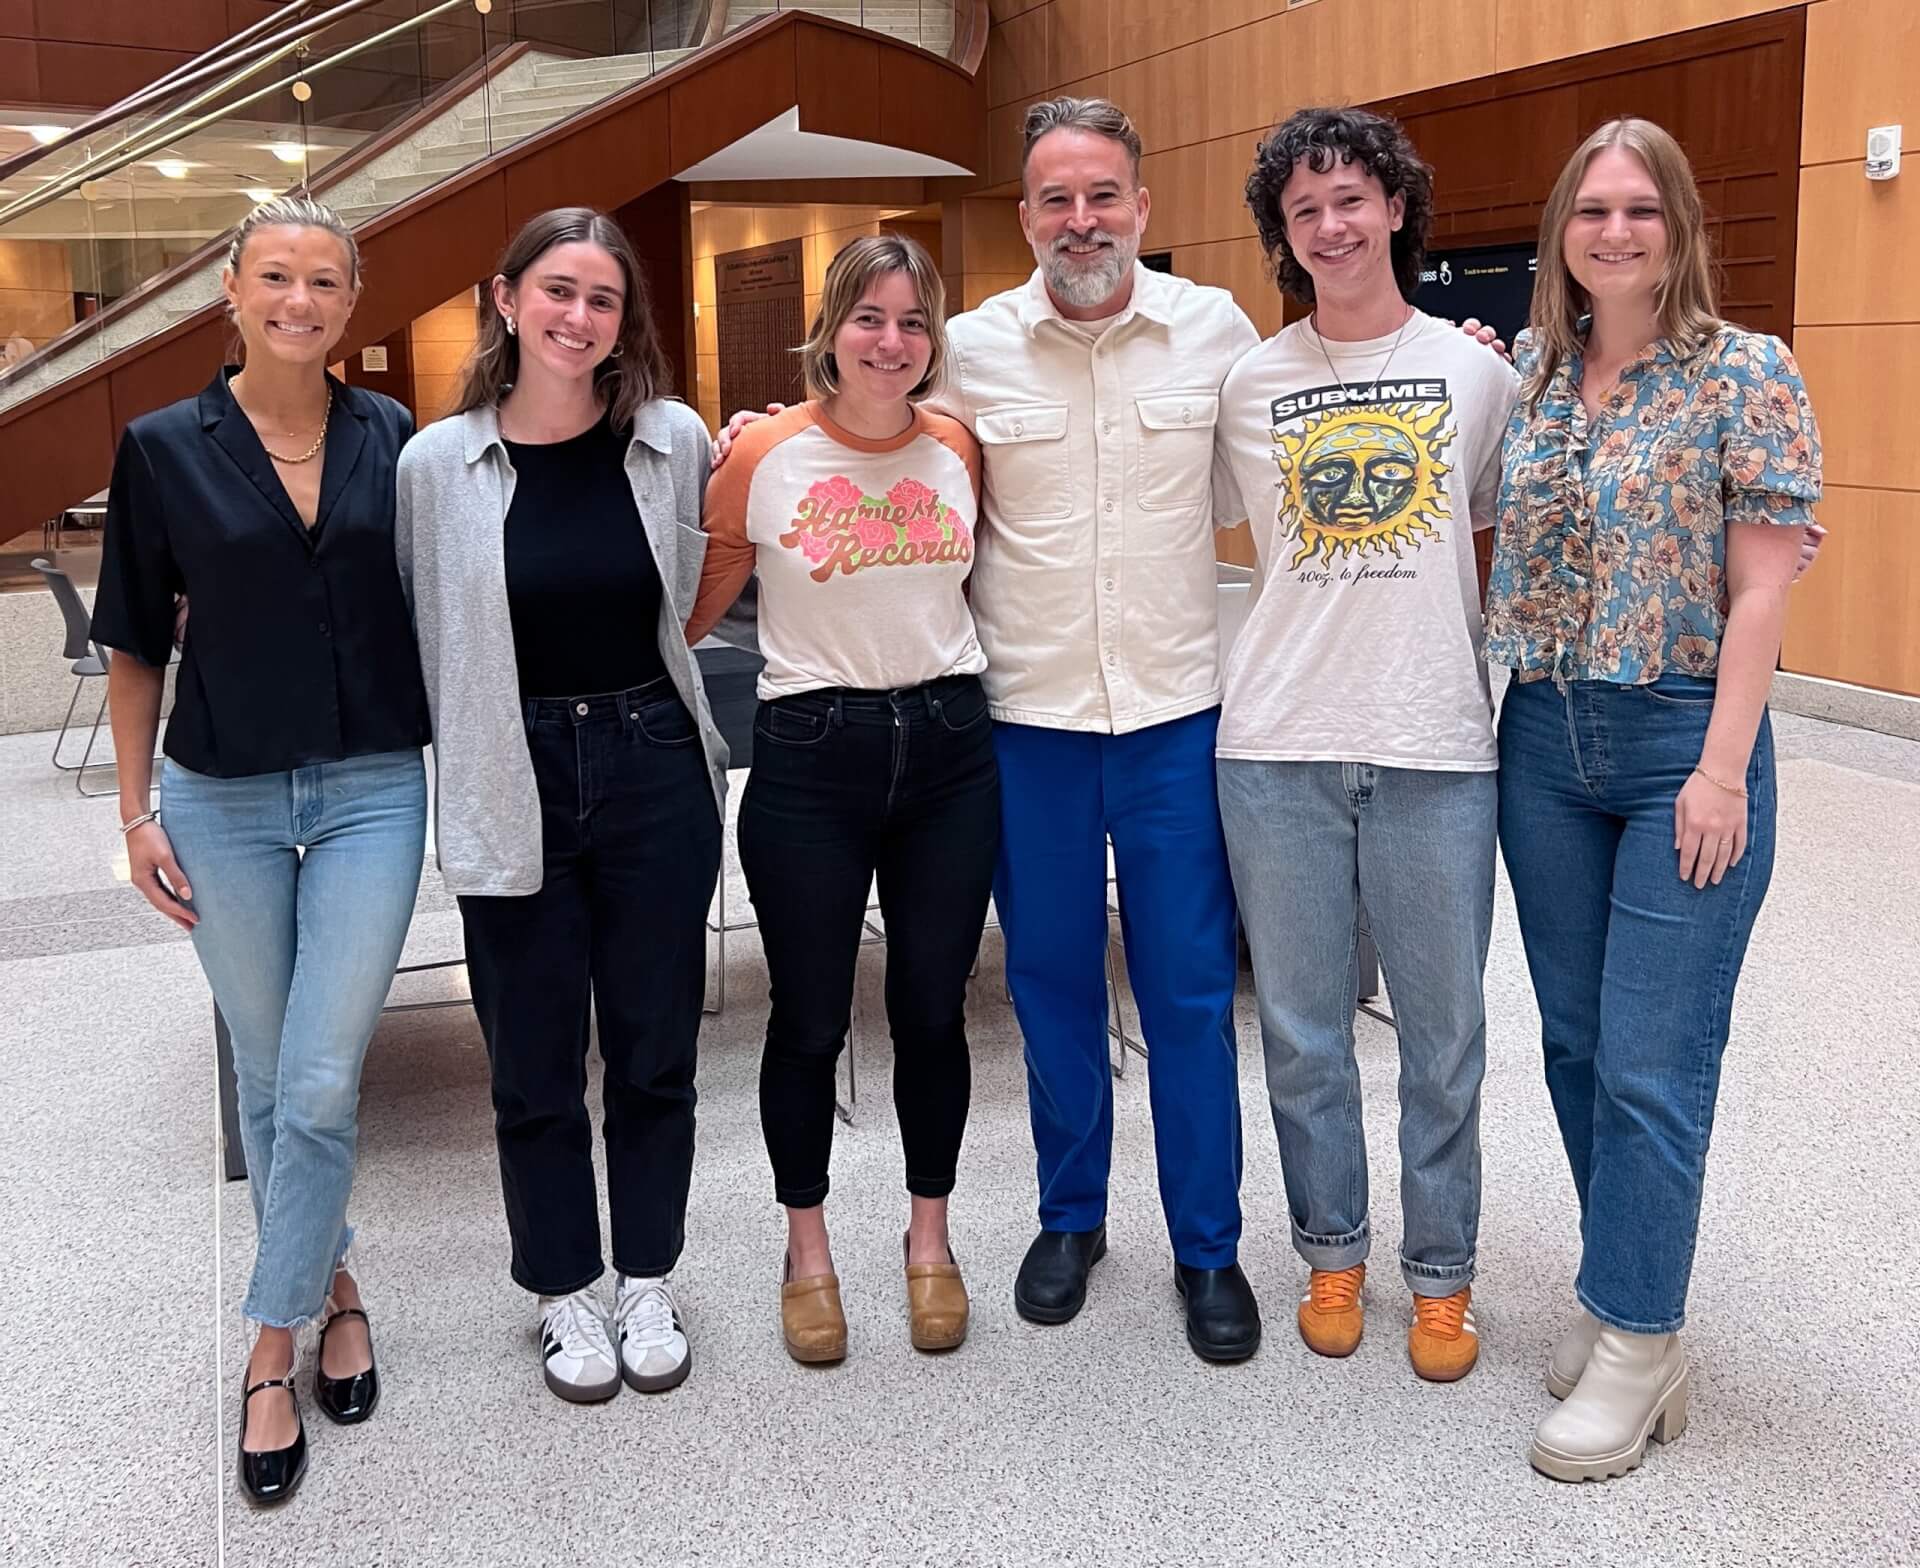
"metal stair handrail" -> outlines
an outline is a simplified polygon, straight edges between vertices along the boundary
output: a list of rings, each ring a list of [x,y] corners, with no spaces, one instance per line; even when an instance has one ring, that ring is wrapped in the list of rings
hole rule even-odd
[[[254,75],[294,53],[311,41],[315,31],[375,5],[381,0],[348,0],[309,24],[292,30],[293,35],[256,61],[198,95],[138,135],[0,208],[0,226],[134,163],[174,141],[214,125],[230,115],[420,27],[440,15],[470,4],[473,0],[446,0],[321,59],[302,66],[295,74],[276,80],[183,125],[179,120]],[[48,153],[71,142],[65,137],[40,151]]]

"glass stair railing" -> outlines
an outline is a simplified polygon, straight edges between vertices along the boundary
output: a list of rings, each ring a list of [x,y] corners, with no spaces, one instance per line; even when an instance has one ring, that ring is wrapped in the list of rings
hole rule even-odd
[[[223,240],[254,203],[291,190],[309,191],[358,225],[770,14],[797,9],[874,30],[950,57],[956,36],[956,0],[893,0],[862,4],[728,4],[728,0],[340,0],[296,4],[103,115],[0,132],[0,249],[37,288],[0,291],[0,411],[198,312],[219,297]]]

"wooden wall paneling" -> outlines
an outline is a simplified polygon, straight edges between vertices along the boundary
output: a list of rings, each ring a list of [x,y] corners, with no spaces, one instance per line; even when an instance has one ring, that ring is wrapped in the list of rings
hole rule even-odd
[[[1913,491],[1875,491],[1829,487],[1818,512],[1829,533],[1815,568],[1792,590],[1781,663],[1786,670],[1908,693],[1920,692],[1920,494]]]
[[[935,221],[896,219],[887,219],[880,222],[879,227],[883,232],[894,233],[913,240],[925,249],[933,263],[936,271],[942,271],[944,244],[943,224]]]
[[[1263,91],[1257,100],[1273,120],[1305,104],[1363,102],[1449,83],[1490,72],[1495,52],[1495,0],[1434,0],[1412,7],[1395,0],[1343,0],[1337,4],[1319,4],[1281,14],[1283,48],[1287,61],[1284,98]]]
[[[881,108],[880,45],[874,37],[805,23],[796,28],[795,45],[801,128],[807,132],[865,141],[881,140]],[[897,84],[889,70],[889,91]]]
[[[790,25],[743,44],[718,47],[727,51],[724,66],[719,59],[669,88],[671,170],[685,170],[761,126],[786,106],[799,102],[793,29]],[[726,91],[716,91],[717,71],[724,69]]]
[[[1029,271],[1021,273],[970,273],[964,277],[960,307],[964,310],[973,310],[996,294],[1025,285],[1031,275]]]
[[[1047,0],[989,0],[989,13],[992,24],[996,27],[1010,19],[1033,9],[1037,6],[1044,4]]]
[[[890,46],[882,68],[887,90],[876,93],[878,141],[939,157],[981,175],[987,172],[989,150],[985,85],[933,57]],[[802,124],[809,130],[808,112],[803,99]]]
[[[1920,128],[1920,74],[1914,67],[1920,56],[1920,7],[1911,0],[1822,0],[1808,9],[1806,41],[1806,91],[1801,162],[1863,161],[1867,128],[1899,122]]]
[[[1900,370],[1920,364],[1920,325],[1802,327],[1795,335],[1794,346],[1820,427],[1827,484],[1884,489],[1920,490],[1920,446],[1913,438],[1920,425],[1920,381]]]
[[[34,22],[33,0],[0,0],[0,38],[15,39],[33,39],[38,35]]]
[[[1110,44],[1111,11],[1125,0],[1052,0],[1046,42],[1045,88],[1050,90],[1108,70],[1113,62]]]
[[[1289,57],[1283,42],[1286,19],[1277,15],[1246,28],[1210,37],[1201,44],[1209,89],[1206,106],[1206,137],[1215,139],[1235,133],[1268,129],[1282,116],[1280,106],[1290,100]]]
[[[992,109],[987,117],[988,153],[985,183],[997,186],[1020,178],[1023,143],[1023,128],[1026,104],[1017,102]]]
[[[949,204],[954,211],[942,249],[949,266],[960,272],[1029,272],[1034,264],[1031,249],[1020,226],[1017,202],[1009,199],[977,198]]]
[[[1494,53],[1495,70],[1511,70],[1787,8],[1793,0],[1585,0],[1584,4],[1542,4],[1535,0],[1499,0],[1497,38]]]
[[[0,102],[19,104],[35,104],[45,101],[40,86],[37,43],[29,39],[5,38],[4,43],[0,43]]]
[[[656,93],[634,101],[584,127],[557,136],[503,168],[508,233],[535,214],[560,205],[616,206],[626,194],[669,179],[674,171],[669,159],[669,108],[666,95]]]
[[[1210,19],[1206,5],[1195,0],[1120,0],[1112,6],[1110,68],[1136,62],[1195,42],[1205,36]]]
[[[84,43],[98,42],[140,48],[202,52],[229,37],[226,0],[168,0],[162,5],[149,0],[94,0],[82,5],[69,0],[34,0],[32,33],[42,39]]]
[[[1015,102],[1026,103],[1050,85],[1048,31],[1053,4],[1031,9],[994,26],[988,33],[984,73],[988,80],[989,107]]]
[[[7,475],[4,492],[0,492],[0,539],[9,539],[104,486],[119,435],[107,378],[95,377],[58,396],[49,410],[62,436],[58,441],[46,441],[44,425],[37,430],[29,421],[0,427],[0,473]]]
[[[1854,162],[1803,168],[1799,188],[1799,256],[1795,318],[1798,325],[1872,323],[1920,321],[1920,270],[1914,259],[1920,252],[1920,188],[1915,188],[1920,162],[1894,181],[1869,182]]]
[[[1206,205],[1204,191],[1206,151],[1204,144],[1148,153],[1142,158],[1141,181],[1149,193],[1148,230],[1142,245],[1144,249],[1159,250],[1204,241]]]
[[[1245,189],[1260,139],[1255,133],[1240,133],[1209,142],[1204,146],[1202,238],[1213,242],[1240,238],[1254,233],[1253,221],[1246,205]]]
[[[655,323],[672,372],[672,392],[683,397],[695,396],[697,353],[693,307],[694,269],[692,248],[690,198],[685,185],[664,178],[653,189],[614,210],[613,217],[633,243],[646,279]]]
[[[387,351],[386,369],[377,371],[367,369],[364,364],[365,348],[347,358],[344,380],[350,385],[382,393],[397,400],[413,414],[417,425],[421,422],[421,410],[416,393],[414,364],[409,326],[403,326],[374,345]]]
[[[107,106],[145,86],[168,71],[195,58],[196,53],[42,40],[36,48],[39,101],[51,105],[99,108]]]
[[[1126,109],[1148,150],[1162,150],[1208,140],[1208,60],[1210,51],[1199,42],[1110,69],[1109,81],[1112,98]]]
[[[428,199],[418,198],[379,216],[358,231],[370,281],[343,344],[343,353],[351,353],[444,299],[470,281],[490,277],[509,236],[504,176],[496,169],[457,180]]]
[[[1199,283],[1228,289],[1264,338],[1278,332],[1283,324],[1281,298],[1266,269],[1264,254],[1256,238],[1242,238],[1174,249],[1174,272]]]
[[[1284,11],[1288,0],[1200,0],[1207,16],[1202,36],[1214,36],[1249,25]]]

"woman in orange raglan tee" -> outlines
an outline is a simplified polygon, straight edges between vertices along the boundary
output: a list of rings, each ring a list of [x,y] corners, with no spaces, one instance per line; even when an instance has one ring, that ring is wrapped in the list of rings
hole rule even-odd
[[[780,1305],[786,1348],[801,1362],[839,1361],[846,1353],[846,1324],[825,1221],[838,1054],[845,1040],[870,888],[877,882],[887,941],[886,998],[910,1210],[903,1254],[912,1344],[928,1352],[958,1347],[968,1328],[968,1297],[949,1244],[947,1213],[971,1094],[964,997],[985,919],[999,835],[998,781],[981,673],[986,667],[966,597],[978,510],[980,454],[966,428],[917,405],[942,371],[944,287],[927,253],[912,240],[886,234],[854,240],[834,258],[802,358],[812,399],[749,427],[707,489],[704,523],[709,545],[687,636],[704,638],[758,571],[761,673],[751,774],[739,812],[739,850],[768,961],[772,1000],[760,1080],[761,1121],[789,1234]]]

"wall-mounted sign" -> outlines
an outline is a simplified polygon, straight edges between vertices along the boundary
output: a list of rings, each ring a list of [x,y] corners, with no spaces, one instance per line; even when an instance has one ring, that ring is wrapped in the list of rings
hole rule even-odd
[[[716,255],[716,323],[720,401],[723,409],[761,408],[772,402],[793,403],[806,396],[798,356],[794,351],[806,336],[803,246],[798,239]]]
[[[362,370],[371,373],[383,373],[388,371],[388,349],[382,344],[364,348],[361,354]]]

